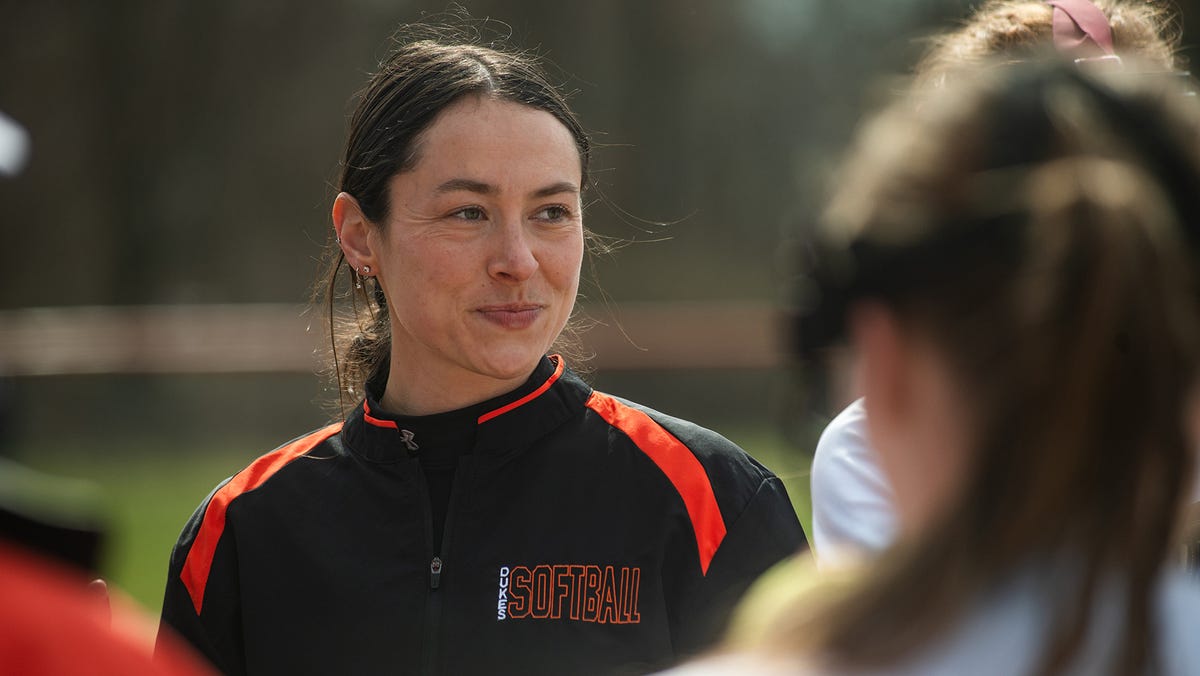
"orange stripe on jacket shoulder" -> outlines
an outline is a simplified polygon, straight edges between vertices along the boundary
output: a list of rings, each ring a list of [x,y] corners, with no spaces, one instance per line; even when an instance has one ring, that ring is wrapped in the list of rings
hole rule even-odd
[[[610,424],[624,432],[665,474],[684,501],[696,538],[702,574],[706,574],[710,563],[726,534],[726,528],[709,479],[703,467],[691,450],[643,412],[621,403],[612,397],[599,392],[593,392],[586,405]]]
[[[180,576],[191,598],[197,615],[201,613],[205,591],[216,547],[223,533],[226,521],[226,511],[230,503],[239,496],[260,486],[291,461],[303,455],[341,430],[343,424],[339,422],[296,440],[259,458],[248,467],[237,474],[214,494],[207,507],[203,519],[184,564]]]

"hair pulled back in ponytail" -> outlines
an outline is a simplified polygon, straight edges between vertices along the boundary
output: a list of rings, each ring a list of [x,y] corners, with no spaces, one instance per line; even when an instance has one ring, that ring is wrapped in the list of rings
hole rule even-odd
[[[1154,662],[1151,593],[1170,548],[1194,467],[1185,409],[1196,387],[1200,353],[1200,296],[1196,282],[1200,251],[1200,113],[1195,102],[1153,78],[1087,73],[1072,64],[1055,63],[994,69],[950,90],[928,91],[918,106],[903,101],[885,112],[861,135],[826,220],[825,245],[831,263],[814,273],[842,309],[864,298],[880,302],[933,343],[952,373],[972,422],[965,487],[933,527],[892,553],[878,575],[822,610],[793,616],[777,638],[809,644],[836,665],[860,668],[883,667],[912,654],[948,629],[967,607],[1033,558],[1067,564],[1073,572],[1052,603],[1057,610],[1039,673],[1059,673],[1071,665],[1087,635],[1093,602],[1105,581],[1120,580],[1126,622],[1113,673],[1143,673]]]

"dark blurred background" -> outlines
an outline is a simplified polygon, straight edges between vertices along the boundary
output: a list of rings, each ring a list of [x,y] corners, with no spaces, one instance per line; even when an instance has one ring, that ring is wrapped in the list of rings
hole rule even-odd
[[[303,311],[330,226],[328,214],[352,97],[384,55],[396,26],[448,9],[446,4],[396,0],[201,2],[149,0],[7,2],[0,3],[0,110],[24,126],[31,136],[31,156],[21,176],[0,181],[6,255],[0,270],[0,453],[52,471],[92,478],[108,490],[114,534],[109,557],[112,577],[156,609],[170,545],[188,513],[216,482],[261,453],[329,419],[312,351],[321,338]],[[463,3],[472,16],[505,22],[511,43],[546,55],[600,147],[595,162],[599,187],[585,218],[593,232],[634,243],[595,263],[599,284],[585,283],[581,302],[599,326],[590,334],[592,380],[598,387],[717,428],[780,470],[807,520],[807,464],[814,436],[831,408],[820,381],[794,378],[781,356],[774,310],[785,300],[787,235],[818,213],[842,150],[862,116],[887,99],[923,49],[922,37],[963,17],[977,4],[960,0],[476,0]],[[1185,58],[1195,56],[1197,3],[1183,1]]]

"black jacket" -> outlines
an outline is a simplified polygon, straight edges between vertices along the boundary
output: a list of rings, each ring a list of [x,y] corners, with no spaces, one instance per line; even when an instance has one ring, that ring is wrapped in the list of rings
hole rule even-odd
[[[418,454],[437,445],[438,424],[425,435],[380,414],[370,398],[344,422],[304,436],[266,455],[216,489],[192,516],[172,554],[162,619],[229,674],[437,674],[634,673],[662,666],[702,647],[717,634],[735,600],[756,576],[806,543],[781,481],[733,444],[710,430],[592,390],[556,358],[546,358],[523,388],[503,397],[431,420],[474,419],[473,444],[455,471],[441,551],[433,552],[430,502]]]

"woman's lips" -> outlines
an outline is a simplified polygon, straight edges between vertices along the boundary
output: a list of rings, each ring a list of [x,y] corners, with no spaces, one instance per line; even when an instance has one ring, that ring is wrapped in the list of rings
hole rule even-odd
[[[508,305],[486,306],[477,310],[483,318],[492,323],[507,329],[524,329],[532,325],[539,318],[543,306],[526,304],[512,304]]]

